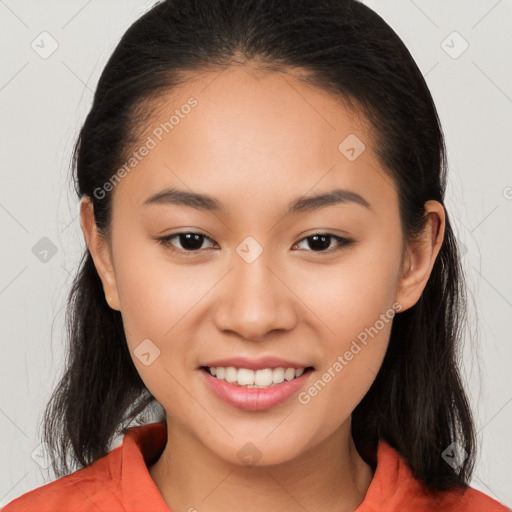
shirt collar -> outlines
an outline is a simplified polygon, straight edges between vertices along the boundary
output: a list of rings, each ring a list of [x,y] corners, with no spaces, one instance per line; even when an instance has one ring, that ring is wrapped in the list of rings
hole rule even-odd
[[[157,422],[139,426],[131,427],[126,433],[123,439],[122,450],[121,475],[121,489],[124,501],[130,504],[130,510],[150,510],[154,512],[170,512],[169,508],[163,499],[150,474],[148,469],[158,458],[165,447],[167,440],[167,426],[163,423]]]

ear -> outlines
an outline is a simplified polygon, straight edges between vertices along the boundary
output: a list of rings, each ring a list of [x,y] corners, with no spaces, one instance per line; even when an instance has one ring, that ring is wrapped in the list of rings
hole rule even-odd
[[[430,200],[426,202],[424,208],[427,219],[422,233],[415,239],[407,243],[403,259],[402,272],[397,291],[397,301],[402,307],[401,312],[415,305],[419,299],[427,283],[443,242],[445,230],[445,213],[443,205],[437,201]]]
[[[83,196],[80,203],[80,223],[88,249],[89,249],[99,276],[102,282],[106,300],[111,309],[120,310],[119,303],[119,299],[112,260],[112,256],[111,249],[107,240],[98,230],[94,217],[93,206],[91,199],[87,196]]]

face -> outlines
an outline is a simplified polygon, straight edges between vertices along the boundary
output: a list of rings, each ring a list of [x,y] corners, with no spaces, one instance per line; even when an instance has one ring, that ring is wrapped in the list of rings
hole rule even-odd
[[[112,240],[106,252],[95,252],[95,261],[112,307],[121,312],[132,359],[146,386],[166,410],[169,424],[181,427],[218,456],[240,465],[240,449],[250,442],[260,451],[261,465],[289,461],[350,426],[350,415],[371,385],[386,353],[394,310],[406,309],[417,299],[425,280],[407,273],[412,261],[402,235],[396,186],[377,160],[364,119],[347,110],[337,99],[286,74],[271,74],[235,67],[220,74],[203,74],[167,97],[148,127],[140,144],[150,148],[113,188]],[[280,358],[298,368],[310,368],[287,394],[280,391],[262,401],[247,399],[243,408],[232,395],[222,399],[208,384],[212,379],[201,367],[217,360],[237,357],[250,360],[244,367],[268,357]],[[169,194],[151,202],[151,198],[171,188],[212,198],[186,205]],[[161,127],[175,113],[172,129]],[[262,368],[281,366],[267,359]],[[306,201],[322,194],[324,200]]]

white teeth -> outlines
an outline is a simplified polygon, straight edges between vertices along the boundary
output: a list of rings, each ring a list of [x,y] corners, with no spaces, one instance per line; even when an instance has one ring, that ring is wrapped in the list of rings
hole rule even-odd
[[[285,372],[284,368],[277,368],[273,369],[273,374],[272,379],[274,383],[280,383],[284,382],[284,376]]]
[[[237,381],[237,382],[239,386],[249,385],[253,385],[254,383],[254,371],[249,369],[245,369],[243,368],[238,370]]]
[[[284,376],[285,380],[289,381],[295,378],[295,369],[293,368],[287,368],[285,371]]]
[[[264,387],[270,386],[273,382],[273,370],[271,369],[260,369],[255,372],[254,383],[255,385],[262,386],[266,386]]]
[[[261,369],[255,371],[251,369],[242,368],[238,369],[233,367],[210,367],[210,373],[217,378],[221,380],[225,380],[230,383],[234,383],[240,386],[255,388],[267,388],[293,379],[300,376],[304,373],[304,368],[272,368]]]
[[[233,367],[227,367],[225,371],[225,380],[230,383],[237,381],[237,369]]]

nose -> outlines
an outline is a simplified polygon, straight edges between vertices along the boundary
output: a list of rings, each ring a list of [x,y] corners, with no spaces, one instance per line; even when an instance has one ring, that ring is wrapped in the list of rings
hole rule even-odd
[[[223,283],[214,313],[214,322],[219,330],[234,332],[245,339],[254,340],[261,340],[273,331],[284,331],[291,330],[297,322],[295,297],[285,276],[269,264],[264,252],[254,261],[249,264],[236,254],[234,255],[233,268],[226,278]]]

